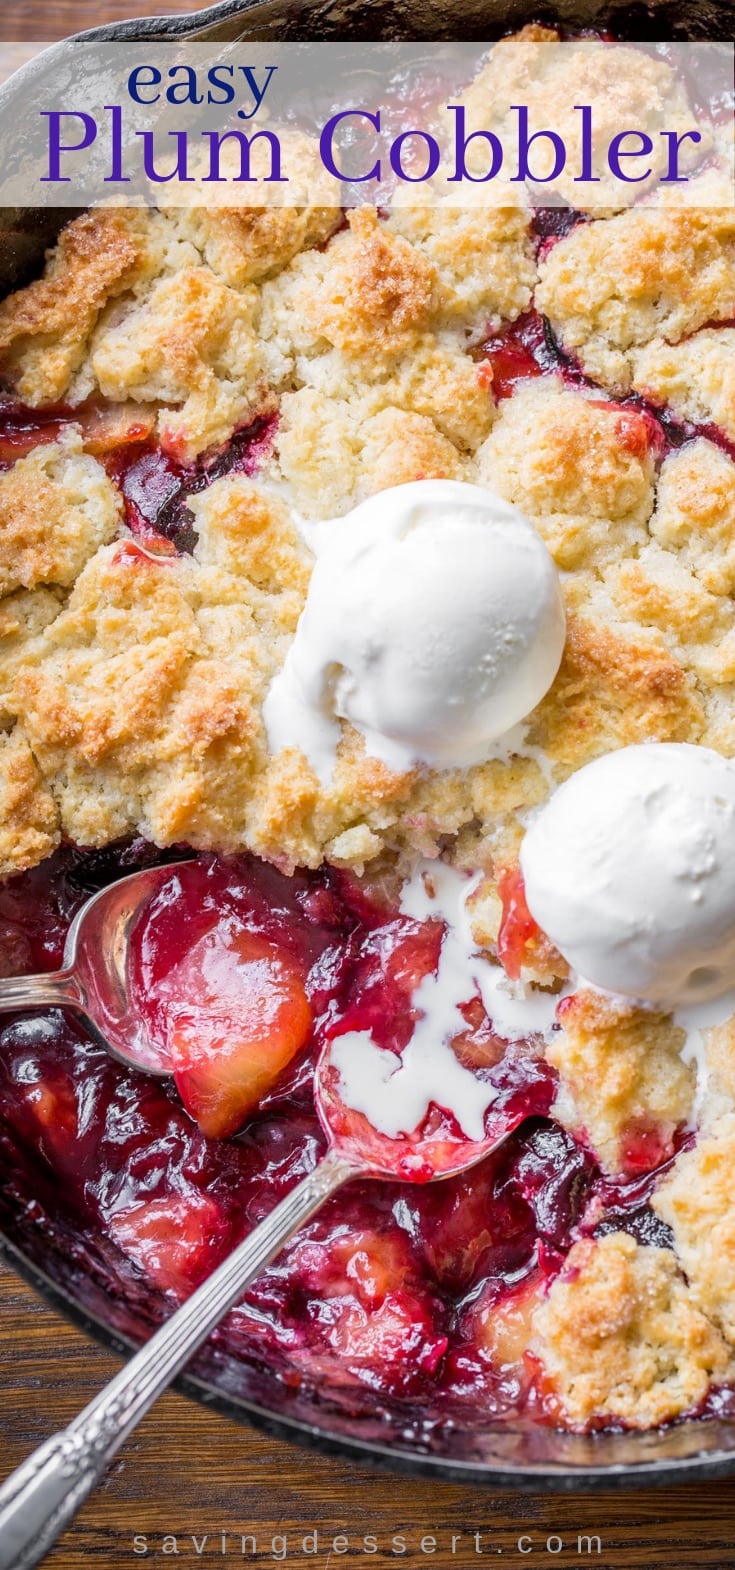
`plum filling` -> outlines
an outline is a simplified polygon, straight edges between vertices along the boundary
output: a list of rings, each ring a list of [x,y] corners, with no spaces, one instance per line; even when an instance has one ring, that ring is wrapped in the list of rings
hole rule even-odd
[[[488,337],[473,353],[478,362],[481,376],[484,370],[495,397],[501,401],[511,396],[518,385],[527,380],[554,374],[561,377],[567,386],[601,393],[600,385],[587,377],[573,357],[558,343],[549,321],[534,308],[530,308],[513,323]],[[656,461],[660,463],[668,453],[699,437],[704,437],[718,446],[731,458],[735,458],[735,444],[718,425],[708,422],[695,423],[677,418],[666,405],[658,405],[638,393],[622,398],[602,398],[597,400],[612,408],[630,412],[632,423],[637,415],[645,427]],[[542,231],[541,245],[548,247],[565,232],[562,225],[560,233]],[[733,324],[728,322],[709,324],[719,328]]]
[[[42,409],[35,409],[6,398],[0,399],[0,470],[6,469],[38,444],[56,441],[61,433],[71,422],[73,417],[70,410],[63,406],[47,406]]]
[[[57,441],[69,427],[81,427],[85,449],[98,457],[123,494],[126,525],[140,539],[163,537],[181,551],[191,551],[196,538],[187,501],[226,474],[254,475],[271,446],[277,417],[261,417],[234,432],[226,446],[186,464],[164,450],[153,438],[155,416],[146,406],[99,404],[92,399],[76,408],[60,405],[32,408],[7,398],[0,399],[0,472],[39,445]]]
[[[275,418],[258,418],[249,426],[236,431],[225,448],[185,465],[149,439],[114,448],[105,459],[105,467],[123,493],[126,521],[133,534],[139,537],[162,535],[173,543],[179,551],[190,552],[196,540],[192,515],[187,505],[188,498],[201,492],[223,475],[240,473],[250,477],[257,469],[269,448],[275,427]]]
[[[411,1034],[415,986],[436,965],[442,930],[437,920],[418,922],[398,913],[395,891],[329,869],[287,877],[252,858],[200,857],[183,865],[140,841],[97,852],[63,849],[46,863],[0,888],[0,968],[7,974],[59,966],[66,928],[85,897],[116,876],[157,859],[172,860],[171,878],[140,926],[134,966],[135,995],[152,1031],[174,1032],[177,1042],[176,1081],[125,1072],[92,1043],[73,1019],[53,1010],[4,1020],[0,1045],[0,1155],[8,1186],[4,1204],[27,1205],[51,1237],[83,1237],[110,1291],[127,1300],[146,1283],[154,1315],[197,1285],[226,1251],[312,1167],[325,1146],[313,1099],[313,1066],[322,1040],[344,1029],[370,1029],[379,1045],[399,1050]],[[258,1281],[218,1333],[217,1347],[249,1363],[265,1362],[292,1383],[329,1381],[330,1390],[410,1401],[424,1414],[462,1410],[464,1421],[479,1423],[534,1404],[533,1364],[525,1355],[531,1313],[541,1286],[557,1272],[575,1235],[615,1225],[650,1241],[667,1241],[647,1204],[650,1178],[615,1186],[602,1178],[590,1153],[550,1119],[555,1077],[530,1043],[503,1043],[476,999],[468,1005],[462,1060],[490,1065],[511,1132],[504,1144],[466,1175],[425,1187],[394,1182],[355,1182],[337,1196]],[[266,1013],[231,998],[227,971],[233,952]],[[237,1043],[223,1076],[212,1078],[210,1062],[230,1039]]]

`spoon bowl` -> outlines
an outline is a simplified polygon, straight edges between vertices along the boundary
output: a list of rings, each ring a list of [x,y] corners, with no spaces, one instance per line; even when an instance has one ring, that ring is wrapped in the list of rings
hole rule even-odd
[[[340,1093],[338,1072],[331,1062],[331,1040],[322,1050],[315,1070],[315,1101],[319,1118],[332,1148],[362,1176],[422,1184],[447,1179],[470,1169],[500,1145],[517,1124],[517,1119],[493,1117],[491,1105],[486,1115],[487,1137],[477,1141],[454,1132],[455,1120],[448,1127],[448,1119],[441,1111],[429,1112],[420,1127],[411,1133],[394,1138],[378,1130],[364,1114],[346,1105]],[[389,1081],[385,1093],[390,1096]]]
[[[81,1016],[89,1033],[112,1057],[126,1065],[160,1077],[171,1074],[171,1066],[162,1047],[150,1037],[135,1010],[131,1007],[128,963],[133,932],[152,899],[171,878],[173,868],[168,864],[138,871],[107,886],[89,898],[75,916],[66,936],[62,969],[51,973],[0,979],[0,1012],[49,1007],[67,1008]]]

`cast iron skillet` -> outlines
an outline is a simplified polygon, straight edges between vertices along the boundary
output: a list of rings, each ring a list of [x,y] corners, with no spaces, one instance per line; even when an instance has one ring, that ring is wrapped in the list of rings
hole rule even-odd
[[[423,1421],[407,1403],[376,1404],[369,1394],[288,1387],[269,1367],[255,1367],[229,1355],[214,1341],[202,1350],[178,1386],[191,1396],[235,1418],[321,1450],[374,1462],[397,1472],[417,1472],[494,1487],[554,1490],[606,1489],[676,1483],[735,1472],[735,1424],[723,1419],[683,1423],[658,1432],[573,1435],[514,1421],[476,1429],[449,1420]],[[483,39],[499,36],[533,17],[579,27],[609,28],[620,37],[698,39],[728,37],[735,19],[735,0],[651,0],[651,4],[561,0],[553,8],[521,0],[453,0],[450,8],[433,0],[323,0],[222,0],[221,4],[186,16],[133,20],[94,29],[80,36],[91,39],[197,39],[204,41],[291,39],[376,39],[434,40],[454,36]],[[42,1225],[29,1203],[35,1184],[32,1154],[0,1145],[0,1248],[14,1269],[88,1333],[123,1355],[144,1338],[165,1308],[130,1271],[122,1276],[103,1240],[47,1209]],[[70,215],[69,209],[40,213],[0,209],[0,287],[4,292],[27,280],[40,267],[44,250]],[[36,73],[54,69],[54,45],[5,84],[3,96]]]

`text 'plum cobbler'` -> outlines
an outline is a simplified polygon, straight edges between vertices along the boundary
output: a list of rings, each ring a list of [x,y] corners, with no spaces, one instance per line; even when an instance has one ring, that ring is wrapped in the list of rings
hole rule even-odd
[[[140,1017],[171,1055],[173,1077],[159,1082],[119,1067],[56,1010],[6,1020],[0,1044],[0,1146],[9,1190],[57,1240],[72,1221],[120,1294],[148,1290],[159,1312],[183,1298],[318,1160],[325,1143],[314,1105],[313,1068],[325,1041],[339,1042],[346,1103],[359,1044],[399,1058],[441,1016],[457,1062],[481,1078],[506,1141],[473,1170],[439,1184],[350,1183],[262,1275],[218,1333],[218,1346],[297,1385],[475,1426],[516,1414],[570,1428],[653,1427],[687,1415],[729,1411],[735,1376],[735,975],[735,390],[735,208],[719,150],[731,125],[717,111],[703,158],[680,187],[606,211],[537,210],[518,184],[499,207],[459,206],[435,183],[387,208],[298,207],[97,209],[67,223],[40,279],[0,303],[0,876],[0,970],[10,976],[58,967],[69,922],[91,891],[153,860],[171,861],[171,877],[137,933],[132,984]],[[682,89],[664,49],[641,74],[641,125],[652,100],[679,105]],[[562,54],[537,89],[561,114],[582,92]],[[469,114],[492,120],[493,62],[459,95]],[[520,81],[527,47],[558,34],[532,25],[515,40]],[[291,127],[290,159],[312,168],[314,147]],[[432,1089],[429,1115],[446,1127],[453,1114]],[[431,882],[451,884],[451,914]]]

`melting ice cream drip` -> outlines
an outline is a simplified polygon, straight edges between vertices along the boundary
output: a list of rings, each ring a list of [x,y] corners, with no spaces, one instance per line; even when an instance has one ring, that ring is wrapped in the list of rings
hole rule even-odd
[[[413,994],[412,1003],[420,1013],[411,1038],[401,1057],[376,1045],[368,1031],[346,1033],[334,1040],[330,1057],[340,1076],[340,1095],[347,1106],[364,1114],[378,1131],[392,1137],[411,1133],[422,1123],[432,1103],[452,1114],[468,1139],[482,1140],[486,1113],[496,1094],[495,1086],[460,1064],[450,1042],[468,1028],[461,1007],[479,993],[497,1034],[509,1041],[547,1033],[553,1025],[557,998],[541,992],[531,994],[521,984],[510,982],[501,967],[477,952],[470,928],[466,904],[477,883],[441,862],[423,862],[403,889],[401,912],[420,921],[439,918],[447,923],[436,972],[425,976]]]

